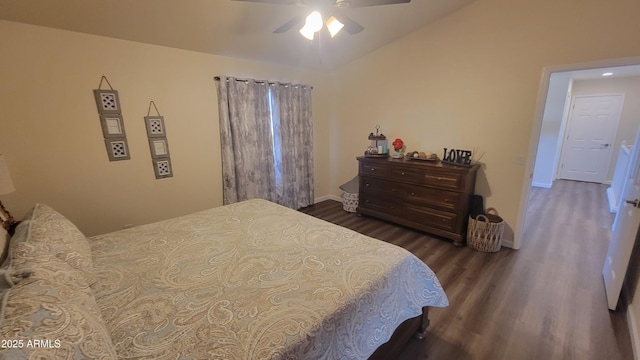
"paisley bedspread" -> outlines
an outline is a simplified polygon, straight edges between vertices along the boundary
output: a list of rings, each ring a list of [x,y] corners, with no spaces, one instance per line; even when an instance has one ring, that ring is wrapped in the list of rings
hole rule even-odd
[[[423,306],[447,307],[448,301],[434,273],[418,258],[401,248],[264,200],[249,200],[164,221],[89,238],[95,271],[94,295],[120,359],[365,359],[390,338],[395,328],[405,320],[420,314]]]

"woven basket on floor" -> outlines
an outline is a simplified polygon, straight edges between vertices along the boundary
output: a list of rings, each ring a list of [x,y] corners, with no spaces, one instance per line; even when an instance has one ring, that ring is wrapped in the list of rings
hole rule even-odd
[[[467,236],[467,244],[471,247],[479,251],[488,252],[496,252],[500,250],[503,236],[504,226],[504,220],[499,216],[494,208],[488,208],[484,214],[477,215],[475,219],[469,217]]]
[[[343,192],[343,207],[344,211],[350,212],[353,213],[357,211],[357,209],[359,202],[359,194],[355,193]]]

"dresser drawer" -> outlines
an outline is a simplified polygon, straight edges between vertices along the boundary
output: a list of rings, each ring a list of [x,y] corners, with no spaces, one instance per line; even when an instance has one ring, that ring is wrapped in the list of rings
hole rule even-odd
[[[425,207],[407,204],[406,206],[405,217],[410,221],[427,225],[436,228],[448,231],[454,231],[456,227],[458,218],[456,214]]]
[[[434,186],[456,190],[458,190],[461,188],[463,181],[463,176],[462,174],[446,172],[432,172],[434,173],[427,172],[424,176],[424,184]]]
[[[432,188],[413,185],[406,185],[406,194],[405,198],[410,202],[417,203],[440,208],[454,212],[462,194],[455,192]]]
[[[386,166],[381,164],[362,162],[360,163],[359,174],[362,175],[382,177],[388,177],[388,166]]]
[[[424,174],[425,176],[424,170],[404,167],[403,168],[397,167],[393,167],[389,169],[388,174],[389,178],[395,181],[404,182],[423,183],[424,179]]]
[[[373,210],[380,211],[392,214],[400,214],[402,211],[403,205],[398,199],[381,196],[377,193],[376,193],[361,189],[359,195],[359,202],[358,206],[364,208]]]
[[[405,194],[404,188],[404,184],[378,178],[361,176],[360,179],[360,189],[373,193],[381,195],[386,195],[388,196],[401,198]]]

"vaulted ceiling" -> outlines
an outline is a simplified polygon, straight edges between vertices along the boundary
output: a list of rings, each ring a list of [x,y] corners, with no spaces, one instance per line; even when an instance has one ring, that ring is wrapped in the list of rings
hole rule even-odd
[[[361,24],[365,30],[352,36],[343,30],[332,39],[325,30],[311,42],[298,33],[298,26],[285,33],[275,34],[274,30],[295,16],[304,16],[310,12],[309,7],[293,5],[280,5],[224,0],[111,0],[107,1],[87,0],[0,0],[0,19],[13,21],[182,49],[312,69],[330,69],[353,60],[449,14],[469,4],[475,0],[414,0],[409,3],[368,7],[339,9],[335,10]],[[330,2],[336,0],[312,0],[316,2]]]

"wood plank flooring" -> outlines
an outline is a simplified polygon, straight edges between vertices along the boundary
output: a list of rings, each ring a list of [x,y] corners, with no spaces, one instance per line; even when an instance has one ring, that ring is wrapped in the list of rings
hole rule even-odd
[[[375,219],[344,212],[340,202],[328,200],[300,210],[308,214],[408,249],[434,270],[448,295],[450,306],[446,308],[433,308],[430,312],[431,323],[425,341],[412,340],[401,355],[399,360],[428,359],[602,359],[613,360],[634,358],[624,308],[613,313],[607,309],[601,272],[608,244],[613,215],[608,212],[604,185],[560,180],[555,182],[552,189],[533,188],[530,198],[523,247],[518,251],[505,248],[496,253],[482,253],[468,247],[456,248],[450,242]]]

